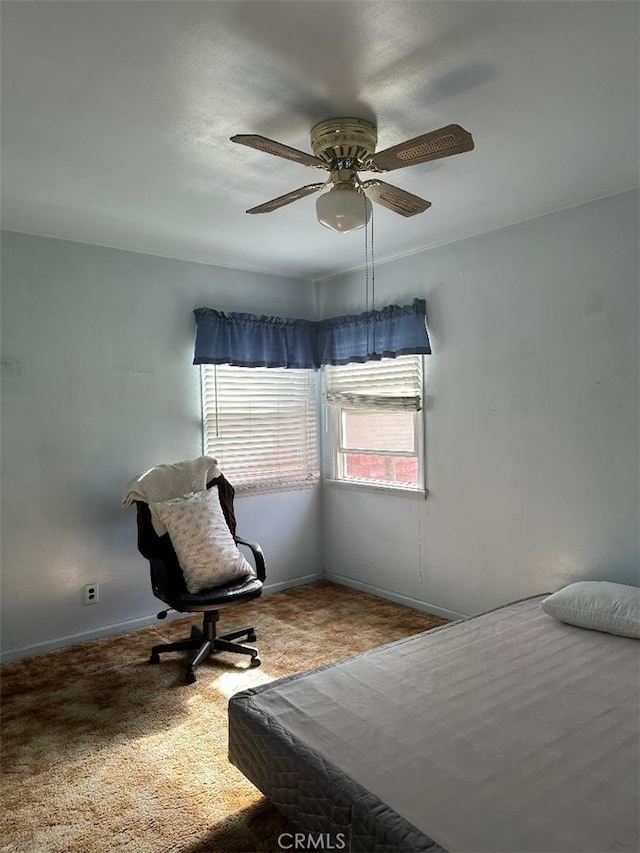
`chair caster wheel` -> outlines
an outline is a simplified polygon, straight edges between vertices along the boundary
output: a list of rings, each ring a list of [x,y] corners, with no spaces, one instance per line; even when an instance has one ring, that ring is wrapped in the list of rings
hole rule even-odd
[[[256,633],[254,632],[250,632],[247,636],[247,642],[256,642],[257,638]]]
[[[159,664],[160,660],[159,654],[156,652],[152,652],[149,659],[149,663],[152,664]]]
[[[258,667],[261,665],[261,661],[260,657],[256,655],[252,657],[250,663],[250,667]]]
[[[196,676],[194,671],[192,670],[188,670],[185,679],[185,683],[190,684],[195,683],[196,681]]]

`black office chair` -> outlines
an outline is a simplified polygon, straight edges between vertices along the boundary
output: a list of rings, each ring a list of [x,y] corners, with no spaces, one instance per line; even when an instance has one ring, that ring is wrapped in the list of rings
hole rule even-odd
[[[159,663],[161,653],[196,649],[197,653],[187,667],[186,683],[196,682],[195,667],[218,650],[251,656],[250,667],[259,666],[261,662],[257,648],[233,641],[246,636],[246,642],[256,641],[255,627],[249,626],[217,634],[216,627],[221,609],[261,597],[266,573],[264,555],[259,545],[245,540],[236,535],[236,522],[233,506],[234,489],[222,474],[208,483],[207,488],[217,485],[222,509],[229,528],[237,545],[245,546],[252,552],[257,576],[206,589],[194,594],[187,591],[184,576],[168,533],[159,537],[153,527],[150,509],[147,503],[136,500],[139,551],[150,563],[151,582],[154,595],[170,607],[158,614],[158,619],[164,619],[170,609],[180,612],[203,612],[203,625],[201,629],[193,625],[189,639],[153,646],[149,663]]]

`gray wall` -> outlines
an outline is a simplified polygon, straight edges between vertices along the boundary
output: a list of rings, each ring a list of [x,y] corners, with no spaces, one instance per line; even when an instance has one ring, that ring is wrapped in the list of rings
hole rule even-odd
[[[193,308],[201,306],[312,318],[316,315],[315,287],[307,283],[57,240],[3,232],[2,243],[2,647],[4,659],[61,645],[68,636],[84,639],[146,623],[160,608],[149,587],[148,565],[136,550],[135,510],[119,507],[123,489],[131,477],[158,463],[201,455],[199,369],[192,366],[194,331]],[[271,590],[321,575],[320,487],[305,490],[237,498],[238,532],[260,542],[267,556]],[[82,587],[93,580],[100,583],[100,602],[93,606],[82,605]]]
[[[433,353],[427,360],[426,464],[429,495],[426,501],[347,490],[325,484],[323,510],[325,569],[331,578],[417,605],[445,612],[471,613],[523,596],[557,588],[573,580],[605,578],[622,582],[639,583],[638,259],[638,192],[633,191],[553,214],[376,267],[376,305],[409,303],[414,296],[425,296]],[[364,272],[356,272],[321,284],[319,307],[321,317],[364,310]]]

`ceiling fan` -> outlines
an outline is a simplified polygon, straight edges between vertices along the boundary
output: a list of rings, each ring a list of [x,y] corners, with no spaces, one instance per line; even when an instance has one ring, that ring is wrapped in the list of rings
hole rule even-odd
[[[359,172],[382,173],[472,150],[474,146],[472,135],[458,125],[452,124],[403,142],[376,153],[377,130],[374,124],[364,119],[339,117],[322,121],[312,127],[310,136],[313,155],[259,135],[243,134],[231,136],[231,141],[280,157],[329,172],[329,176],[325,181],[309,184],[247,210],[249,214],[268,213],[333,184],[330,190],[318,198],[316,206],[318,219],[323,225],[343,233],[362,227],[369,221],[371,214],[371,200],[405,217],[412,216],[428,209],[431,203],[407,191],[375,178],[362,181]]]

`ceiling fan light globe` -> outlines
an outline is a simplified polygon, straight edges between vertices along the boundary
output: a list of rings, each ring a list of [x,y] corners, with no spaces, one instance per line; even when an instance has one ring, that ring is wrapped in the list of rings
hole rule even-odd
[[[316,210],[318,221],[326,227],[339,233],[348,233],[363,227],[367,224],[371,216],[372,207],[370,201],[362,192],[355,189],[339,188],[335,187],[320,196],[316,202]]]

